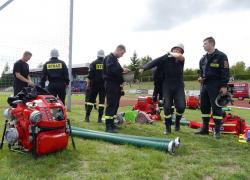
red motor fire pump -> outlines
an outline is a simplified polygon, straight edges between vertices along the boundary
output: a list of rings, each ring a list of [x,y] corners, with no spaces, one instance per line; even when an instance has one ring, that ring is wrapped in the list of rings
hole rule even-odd
[[[224,133],[234,134],[238,135],[243,133],[247,126],[246,125],[245,119],[240,118],[239,116],[228,113],[223,118],[221,128],[221,132]],[[189,127],[192,128],[200,128],[203,126],[202,123],[203,122],[191,121],[189,123]],[[213,117],[210,118],[209,126],[209,130],[212,131],[213,131],[215,125],[214,122]]]
[[[9,149],[14,151],[27,152],[32,152],[33,157],[54,152],[64,149],[67,147],[69,135],[71,130],[69,120],[68,121],[68,127],[67,124],[67,118],[65,108],[63,104],[60,100],[49,94],[46,90],[41,88],[37,86],[33,88],[29,87],[24,88],[20,93],[13,97],[8,97],[8,102],[11,107],[5,110],[4,113],[6,120],[0,148],[2,148],[4,139],[5,136]],[[73,139],[72,138],[73,147],[75,148]]]
[[[154,120],[155,121],[161,120],[161,117],[159,112],[161,112],[158,109],[158,105],[157,101],[156,103],[153,102],[152,97],[148,96],[139,96],[138,99],[137,103],[135,104],[133,108],[134,110],[138,110],[144,112],[149,115],[150,119]]]

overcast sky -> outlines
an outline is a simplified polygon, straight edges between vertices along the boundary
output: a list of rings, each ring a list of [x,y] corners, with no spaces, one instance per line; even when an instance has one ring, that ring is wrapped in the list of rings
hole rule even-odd
[[[231,66],[238,61],[243,61],[250,67],[249,43],[250,45],[250,28],[249,24],[250,14],[250,0],[74,0],[74,17],[73,64],[85,63],[93,61],[96,57],[96,53],[99,49],[103,49],[107,54],[113,51],[118,44],[124,44],[127,48],[127,53],[120,60],[121,64],[129,64],[133,52],[136,51],[139,57],[148,55],[154,58],[158,57],[166,53],[171,47],[177,43],[183,43],[185,47],[185,58],[186,56],[185,68],[198,68],[198,64],[201,57],[205,53],[202,46],[202,42],[205,37],[212,36],[216,39],[216,47],[227,54]],[[70,0],[15,0],[0,12],[0,56],[2,67],[7,61],[11,64],[22,56],[23,51],[30,50],[33,54],[33,58],[29,61],[30,67],[37,67],[38,64],[46,62],[49,58],[49,53],[52,48],[58,48],[61,59],[68,63],[69,16],[69,4]],[[0,0],[1,5],[8,0]]]

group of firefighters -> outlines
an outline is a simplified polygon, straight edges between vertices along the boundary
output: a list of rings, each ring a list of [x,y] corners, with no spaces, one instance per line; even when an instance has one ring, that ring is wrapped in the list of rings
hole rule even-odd
[[[123,86],[123,74],[128,73],[129,69],[121,67],[118,59],[124,55],[126,49],[124,45],[117,45],[115,51],[106,56],[103,50],[97,51],[97,59],[90,64],[87,84],[87,88],[85,100],[85,106],[86,110],[85,121],[89,123],[91,111],[95,106],[97,96],[99,93],[98,114],[98,118],[97,122],[102,123],[103,113],[105,116],[106,132],[114,133],[117,132],[114,121],[119,107],[119,102],[122,95],[124,95]],[[172,108],[173,104],[176,110],[175,131],[180,131],[180,121],[184,112],[186,107],[183,76],[183,72],[185,60],[184,55],[184,47],[182,43],[172,47],[171,50],[164,55],[150,62],[139,69],[140,74],[149,69],[155,68],[154,75],[154,90],[153,99],[155,103],[159,99],[163,103],[165,127],[165,134],[171,133],[172,117],[173,110]],[[222,118],[225,114],[220,107],[216,105],[215,101],[218,95],[222,96],[227,94],[227,84],[229,80],[229,66],[227,56],[222,52],[215,48],[215,39],[211,37],[203,39],[203,45],[204,49],[207,53],[201,58],[199,65],[199,76],[198,80],[201,84],[200,99],[201,104],[200,107],[202,115],[203,127],[195,134],[205,135],[209,135],[208,127],[210,118],[212,114],[215,123],[214,138],[220,139],[220,127],[222,122]],[[68,69],[65,63],[58,59],[59,53],[55,48],[51,52],[51,59],[43,65],[43,76],[41,80],[41,86],[45,87],[45,81],[48,80],[49,84],[48,88],[49,92],[58,97],[65,103],[66,88],[69,83]],[[34,85],[29,76],[29,72],[27,62],[30,58],[32,54],[26,51],[22,59],[15,63],[13,73],[15,78],[14,83],[14,89],[15,95],[19,92],[21,86]],[[106,98],[106,109],[105,106],[105,96]],[[158,99],[158,93],[160,95]]]

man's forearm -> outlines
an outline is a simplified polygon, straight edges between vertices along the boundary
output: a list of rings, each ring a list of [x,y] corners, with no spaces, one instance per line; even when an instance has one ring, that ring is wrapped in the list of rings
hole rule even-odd
[[[170,55],[180,61],[184,61],[185,59],[185,57],[180,53],[169,52]]]
[[[16,73],[16,77],[20,80],[24,82],[28,83],[32,80],[29,79],[30,78],[29,75],[27,80],[27,78],[23,77],[20,73]]]

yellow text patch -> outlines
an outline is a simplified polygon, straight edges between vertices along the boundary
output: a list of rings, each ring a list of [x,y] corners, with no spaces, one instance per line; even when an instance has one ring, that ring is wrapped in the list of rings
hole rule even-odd
[[[62,63],[54,63],[52,64],[47,64],[47,69],[62,69]]]

